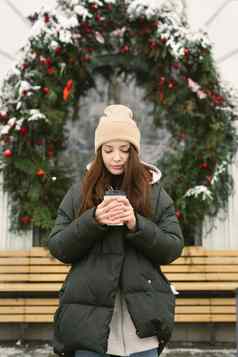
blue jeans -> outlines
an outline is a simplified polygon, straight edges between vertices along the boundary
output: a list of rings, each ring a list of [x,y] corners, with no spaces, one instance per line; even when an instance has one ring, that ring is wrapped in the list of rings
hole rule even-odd
[[[103,354],[91,351],[83,350],[77,350],[75,353],[75,357],[110,357],[110,354]],[[135,353],[130,354],[129,356],[134,357],[158,357],[157,347],[149,350]]]

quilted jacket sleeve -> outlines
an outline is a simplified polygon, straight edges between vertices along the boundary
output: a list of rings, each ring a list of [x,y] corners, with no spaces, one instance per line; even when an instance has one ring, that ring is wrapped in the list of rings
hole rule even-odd
[[[108,228],[98,224],[94,218],[94,212],[95,208],[87,209],[80,217],[76,217],[76,207],[80,206],[76,200],[79,200],[79,192],[76,191],[74,186],[66,194],[59,207],[55,224],[50,234],[48,242],[48,247],[52,255],[64,263],[72,263],[84,257],[92,247],[95,241],[103,238]]]
[[[155,222],[148,218],[136,213],[137,225],[137,230],[134,232],[127,232],[126,237],[131,244],[139,251],[143,254],[156,265],[169,264],[180,256],[184,245],[182,233],[175,212],[174,206],[172,200],[163,188],[160,187],[157,197],[155,217],[157,217]]]

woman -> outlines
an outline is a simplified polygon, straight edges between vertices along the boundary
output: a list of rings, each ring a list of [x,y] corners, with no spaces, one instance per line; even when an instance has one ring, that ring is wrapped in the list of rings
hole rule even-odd
[[[104,357],[111,355],[141,357],[155,357],[160,353],[169,339],[173,328],[175,299],[170,285],[160,270],[160,264],[168,264],[180,256],[183,246],[183,239],[171,199],[160,185],[160,172],[156,167],[140,161],[140,133],[130,109],[122,105],[111,105],[104,110],[95,133],[95,147],[96,159],[88,165],[80,189],[77,184],[73,185],[64,198],[59,208],[55,225],[49,237],[49,249],[52,255],[63,262],[72,266],[60,291],[60,303],[55,315],[54,351],[60,355],[76,357]],[[109,189],[120,189],[126,193],[126,197],[104,199],[104,192]]]

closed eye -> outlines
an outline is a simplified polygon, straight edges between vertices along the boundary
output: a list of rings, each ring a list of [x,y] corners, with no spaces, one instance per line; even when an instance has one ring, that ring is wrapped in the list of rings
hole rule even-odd
[[[119,150],[123,153],[129,153],[129,150]],[[105,153],[111,153],[114,151],[110,150],[104,150]]]

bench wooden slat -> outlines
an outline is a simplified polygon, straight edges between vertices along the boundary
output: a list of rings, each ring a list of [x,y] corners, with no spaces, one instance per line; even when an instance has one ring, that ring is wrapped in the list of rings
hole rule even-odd
[[[184,247],[182,254],[182,256],[193,256],[191,257],[200,256],[216,256],[216,257],[220,256],[237,257],[238,255],[238,251],[236,250],[229,249],[223,250],[225,249],[219,250],[208,250],[198,246],[191,246],[187,247]],[[47,248],[41,247],[33,247],[27,250],[5,250],[0,251],[0,257],[17,256],[15,257],[24,256],[38,256],[42,257],[42,256],[46,257],[50,255],[50,254]]]
[[[174,282],[175,287],[179,291],[234,291],[237,287],[237,282],[180,282]],[[59,290],[63,283],[32,283],[28,282],[27,284],[21,283],[13,283],[5,282],[7,283],[0,282],[0,292],[4,292],[8,291],[11,292],[18,291],[16,292],[23,291],[21,292],[30,291],[50,291],[55,292]]]
[[[219,257],[215,256],[203,256],[199,257],[181,257],[174,261],[171,265],[187,265],[185,264],[194,265],[234,265],[232,264],[238,265],[238,257],[220,256]],[[30,263],[32,265],[61,265],[62,263],[56,259],[52,257],[48,256],[42,257],[0,257],[0,265],[25,265]]]
[[[1,250],[0,253],[0,260],[3,256],[4,258],[13,257],[28,257],[32,254],[30,254],[30,250]]]
[[[25,306],[23,305],[30,306],[45,306],[43,305],[52,306],[56,306],[59,304],[59,300],[56,298],[40,298],[42,299],[36,298],[14,298],[16,299],[8,298],[3,298],[1,299],[0,300],[0,306]]]
[[[195,282],[215,282],[219,283],[221,282],[228,283],[229,281],[233,281],[238,282],[238,274],[232,273],[229,274],[225,273],[224,274],[220,273],[195,273],[191,274],[175,273],[167,273],[166,275],[168,279],[172,282],[181,281],[185,282],[193,280]],[[26,282],[42,282],[47,281],[45,282],[58,281],[63,282],[67,274],[52,274],[54,273],[48,274],[26,274],[20,273],[18,274],[0,274],[0,281],[5,282],[10,281],[15,282],[19,281]]]
[[[0,305],[0,315],[11,314],[17,315],[18,314],[52,314],[55,312],[56,308],[55,306],[9,306],[11,307],[7,306],[1,307]]]
[[[180,297],[176,299],[176,304],[177,306],[182,305],[190,306],[205,305],[229,305],[235,306],[236,304],[235,298],[222,298],[224,297],[218,298],[182,298]]]
[[[209,315],[176,315],[175,320],[178,323],[182,323],[189,322],[193,323],[198,322],[228,322],[235,323],[236,320],[234,315],[217,315],[213,316]],[[53,315],[49,314],[50,315],[40,315],[36,314],[34,315],[6,315],[0,316],[0,322],[3,323],[15,322],[36,323],[52,323],[53,321]]]
[[[238,282],[238,273],[189,273],[185,274],[181,273],[167,273],[166,275],[169,280],[174,282],[175,281],[192,281],[190,280],[197,281],[215,281],[219,282],[222,281],[226,282],[230,281],[234,281]]]
[[[32,247],[30,250],[30,255],[33,256],[38,256],[42,257],[51,256],[51,255],[48,249],[44,247]]]
[[[219,307],[221,306],[196,306],[187,307],[181,306],[177,306],[176,309],[176,314],[194,314],[192,315],[199,314],[210,314],[214,315],[225,314],[235,314],[235,306],[231,307],[232,306]],[[24,313],[27,314],[52,314],[56,311],[56,306],[5,306],[1,307],[0,305],[0,315],[11,314],[15,315]]]
[[[163,266],[161,270],[165,273],[193,273],[200,272],[205,273],[216,272],[220,271],[224,273],[238,273],[238,265],[223,265],[220,269],[216,266],[208,265],[174,265],[172,264],[167,266]],[[18,266],[10,265],[12,266],[5,265],[7,266],[0,266],[0,273],[26,273],[30,272],[35,273],[47,273],[45,272],[54,273],[52,272],[66,273],[70,270],[70,266],[61,264],[55,265],[39,265],[27,266],[29,265]]]
[[[26,257],[12,257],[8,258],[0,258],[0,267],[1,265],[5,266],[12,265],[16,266],[19,265],[21,266],[24,265],[29,266],[29,263],[30,259]]]
[[[0,274],[5,273],[14,273],[12,274],[21,273],[42,273],[40,274],[47,273],[66,273],[69,271],[70,267],[62,264],[61,265],[54,266],[56,265],[46,266],[37,265],[35,266],[27,266],[29,265],[21,266],[0,266]]]
[[[175,260],[175,261],[170,264],[175,265],[181,264],[184,265],[188,264],[189,265],[233,265],[233,264],[237,265],[238,263],[238,255],[237,257],[221,256],[211,256],[191,257],[193,256],[189,257],[185,256],[187,257],[181,257]]]
[[[27,257],[36,256],[45,257],[50,256],[50,252],[46,248],[42,247],[32,247],[32,248],[25,250],[1,250],[0,253],[0,257]]]
[[[236,315],[218,315],[202,314],[198,315],[194,314],[185,314],[181,315],[176,313],[175,317],[175,321],[178,323],[193,322],[231,322],[235,323],[236,319]],[[53,315],[51,314],[46,315],[44,314],[35,314],[31,315],[25,314],[21,314],[23,315],[0,315],[0,321],[1,323],[8,322],[17,322],[40,323],[49,323],[53,322]]]
[[[237,282],[175,282],[173,283],[178,291],[180,290],[183,291],[234,291],[237,287],[238,286]]]
[[[186,282],[191,280],[191,279],[195,282],[208,282],[227,283],[230,281],[238,282],[238,274],[209,273],[200,274],[196,273],[192,274],[168,273],[166,275],[169,280],[173,282],[180,281]],[[26,282],[47,282],[56,281],[63,282],[67,274],[25,274],[19,273],[21,274],[0,274],[0,281],[5,282],[19,282],[17,281]]]
[[[235,314],[236,310],[236,307],[234,306],[176,306],[176,313],[181,314],[202,314],[200,313],[207,314],[213,314],[211,315],[218,314]]]
[[[28,284],[20,283],[16,283],[12,284],[8,283],[0,283],[0,292],[7,292],[5,291],[11,292],[15,292],[13,291],[20,292],[33,292],[37,291],[54,292],[58,292],[62,285],[62,283],[35,283],[37,284],[31,283],[26,283]]]
[[[181,315],[176,315],[175,318],[175,322],[199,322],[231,322],[235,323],[236,321],[236,316],[234,315],[226,315],[228,314],[222,315],[214,315],[206,314],[202,315],[190,314],[187,315],[185,314]]]
[[[209,273],[221,271],[223,273],[228,273],[232,272],[237,273],[238,271],[238,265],[223,265],[220,267],[216,265],[179,265],[169,264],[171,265],[163,266],[161,268],[162,272],[167,273],[197,273],[201,272],[204,273]]]
[[[63,282],[66,276],[65,274],[0,274],[0,281],[5,282],[11,282],[9,281],[15,282],[19,281],[24,282],[40,282],[47,281],[45,282],[58,281]]]
[[[223,256],[233,257],[237,257],[238,255],[238,250],[230,249],[212,250],[197,246],[190,246],[188,247],[184,247],[182,254],[182,256],[194,256],[192,257],[199,256],[214,256],[218,257],[220,256],[225,257]]]
[[[29,265],[27,266],[34,265],[62,265],[62,263],[58,260],[52,257],[41,257],[43,258],[37,257],[30,258],[24,257],[11,257],[7,258],[0,258],[0,265],[6,266],[9,265],[16,265],[14,266],[21,265]]]
[[[207,265],[178,265],[176,266],[172,264],[168,266],[163,266],[161,269],[163,273],[194,273],[198,272],[207,273],[217,272],[220,271],[224,273],[238,273],[238,266],[230,265],[225,265],[219,268],[217,266]],[[33,272],[44,273],[49,272],[49,273],[53,272],[66,273],[70,270],[70,266],[61,264],[57,265],[53,264],[49,265],[35,265],[31,266],[27,265],[19,266],[10,265],[0,266],[0,273],[24,273]]]
[[[53,315],[51,314],[36,314],[30,315],[24,314],[18,315],[4,315],[0,316],[0,322],[3,323],[17,322],[31,323],[52,323],[53,321]]]

